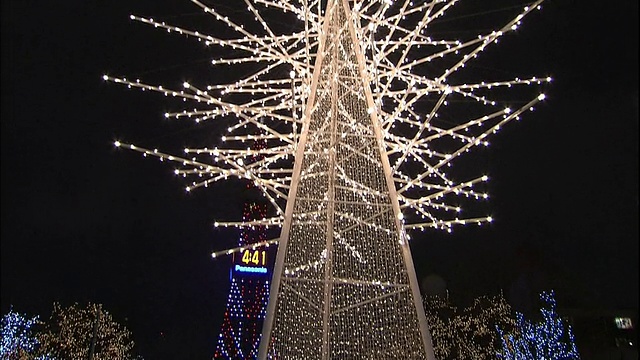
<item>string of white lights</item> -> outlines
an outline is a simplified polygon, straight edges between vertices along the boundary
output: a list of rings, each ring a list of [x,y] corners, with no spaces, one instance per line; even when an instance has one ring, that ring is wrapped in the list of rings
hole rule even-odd
[[[430,25],[443,17],[458,2],[442,0],[415,4],[410,1],[354,1],[351,14],[361,33],[357,34],[364,52],[377,111],[396,181],[401,208],[422,214],[416,218],[406,218],[408,230],[424,228],[422,219],[431,218],[434,224],[461,224],[474,222],[457,220],[464,206],[459,199],[443,196],[451,193],[473,199],[486,199],[488,195],[475,191],[459,191],[478,180],[453,181],[443,168],[476,146],[487,146],[489,136],[543,99],[543,94],[516,108],[503,105],[481,92],[544,84],[551,81],[551,77],[531,77],[524,79],[480,81],[476,83],[457,83],[448,80],[477,57],[491,44],[518,29],[524,16],[539,8],[542,1],[534,2],[497,29],[471,38],[439,39],[429,35]],[[213,46],[232,49],[235,57],[217,58],[212,62],[217,66],[231,66],[253,62],[266,65],[233,83],[209,84],[204,91],[186,82],[181,90],[172,90],[161,86],[105,75],[105,80],[186,100],[205,107],[165,113],[166,118],[190,118],[196,121],[230,121],[228,133],[221,138],[227,147],[186,149],[192,158],[126,145],[131,149],[182,164],[176,171],[179,176],[200,178],[187,187],[188,191],[230,178],[248,178],[256,183],[276,209],[282,215],[291,177],[291,171],[302,114],[292,115],[291,104],[303,104],[308,96],[313,65],[306,59],[305,53],[317,51],[322,18],[317,12],[318,2],[309,2],[306,7],[300,1],[246,1],[246,6],[257,27],[234,21],[220,11],[196,1],[203,11],[238,35],[227,38],[221,38],[149,18],[131,15],[131,19],[171,32],[192,37]],[[484,105],[489,112],[468,115],[468,119],[447,125],[437,119],[460,97]],[[292,14],[304,25],[286,34],[261,11],[266,9]],[[454,58],[453,64],[436,73],[425,74],[423,67],[449,57]],[[267,147],[256,151],[240,144],[257,139],[266,139]],[[264,157],[258,165],[247,160],[255,154]],[[434,146],[443,139],[450,139],[445,147]],[[455,209],[455,219],[446,214]],[[243,96],[224,100],[232,94]],[[281,71],[284,66],[292,71]]]
[[[331,0],[327,1],[289,0],[244,0],[244,13],[192,0],[222,30],[215,36],[150,18],[131,16],[132,20],[205,43],[215,53],[211,71],[239,75],[233,81],[222,75],[211,83],[184,82],[180,90],[104,74],[104,80],[182,100],[185,108],[166,112],[165,118],[222,124],[226,131],[211,145],[189,147],[182,155],[117,141],[115,145],[175,163],[175,173],[190,180],[189,191],[232,178],[252,182],[273,207],[273,216],[251,221],[214,221],[220,227],[277,227],[282,229],[281,237],[250,246],[279,245],[260,358],[329,358],[432,359],[424,314],[418,308],[420,302],[405,231],[451,230],[453,226],[491,222],[494,218],[478,212],[473,203],[490,197],[479,187],[490,178],[484,175],[459,175],[452,164],[476,148],[489,145],[489,137],[545,99],[537,89],[552,81],[550,77],[485,76],[472,70],[484,51],[519,29],[523,18],[541,7],[539,0],[502,19],[492,30],[442,32],[442,20],[463,1],[451,0],[415,2],[410,0]],[[246,250],[246,246],[213,253],[214,257]],[[258,141],[265,145],[254,149],[249,144]],[[364,320],[370,329],[355,326]]]

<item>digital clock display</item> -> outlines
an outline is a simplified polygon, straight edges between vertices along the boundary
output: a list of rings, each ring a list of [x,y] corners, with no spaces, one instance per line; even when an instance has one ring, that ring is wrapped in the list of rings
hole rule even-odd
[[[234,254],[234,271],[237,272],[251,274],[268,274],[268,266],[269,252],[264,249],[246,249],[241,252]]]

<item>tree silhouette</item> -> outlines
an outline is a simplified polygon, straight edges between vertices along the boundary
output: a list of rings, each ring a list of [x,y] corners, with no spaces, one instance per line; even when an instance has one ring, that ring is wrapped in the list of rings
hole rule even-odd
[[[67,307],[63,307],[58,303],[54,303],[53,311],[50,318],[45,324],[43,331],[38,336],[40,343],[39,353],[49,353],[60,359],[78,359],[109,360],[130,359],[134,358],[132,351],[134,346],[129,330],[114,320],[111,315],[98,304],[89,303],[85,308],[77,304]]]
[[[511,333],[506,332],[498,326],[496,326],[502,342],[502,349],[497,353],[498,359],[511,360],[530,360],[540,359],[555,360],[569,360],[580,359],[571,327],[567,323],[565,331],[565,322],[557,315],[554,291],[541,293],[540,298],[544,304],[540,310],[541,320],[537,322],[526,320],[523,314],[517,313],[517,332]]]
[[[501,294],[497,296],[482,296],[474,299],[472,305],[466,308],[459,309],[451,303],[448,299],[440,297],[429,297],[425,299],[425,311],[430,328],[436,358],[441,360],[454,359],[483,360],[495,359],[495,354],[500,347],[500,340],[494,329],[497,325],[503,328],[513,329],[516,325],[515,316],[506,300]]]

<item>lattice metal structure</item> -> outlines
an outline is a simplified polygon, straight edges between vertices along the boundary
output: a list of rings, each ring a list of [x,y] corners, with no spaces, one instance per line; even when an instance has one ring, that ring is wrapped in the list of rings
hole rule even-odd
[[[399,208],[378,120],[370,90],[365,84],[364,62],[352,20],[348,21],[346,3],[335,1],[328,5],[323,31],[326,37],[320,46],[307,107],[293,175],[293,179],[286,211],[274,273],[273,290],[264,327],[260,358],[295,359],[426,359],[428,354],[432,356],[431,344],[406,237],[402,227]]]
[[[522,19],[539,7],[543,0],[537,0],[494,25],[494,11],[488,11],[491,30],[436,32],[451,11],[459,19],[467,19],[456,12],[458,0],[244,0],[247,12],[241,16],[237,1],[209,3],[191,0],[225,30],[209,34],[169,24],[156,19],[132,16],[136,20],[171,33],[186,35],[216,49],[212,64],[229,74],[242,74],[237,81],[197,85],[187,81],[177,90],[136,80],[104,75],[105,80],[182,99],[188,106],[165,114],[166,118],[228,123],[227,132],[214,143],[167,151],[116,141],[115,145],[175,163],[175,174],[191,180],[187,192],[235,177],[250,180],[272,206],[271,216],[248,221],[217,220],[215,226],[282,228],[280,237],[211,254],[236,254],[278,242],[279,246],[259,358],[296,359],[433,359],[432,352],[405,231],[450,230],[455,225],[480,224],[493,220],[470,205],[489,196],[481,190],[486,174],[450,174],[451,163],[478,147],[487,145],[490,136],[545,98],[536,88],[552,80],[548,77],[507,78],[472,66],[483,51],[520,27]],[[251,149],[245,143],[257,140],[265,142],[265,148]]]
[[[268,269],[273,265],[267,263],[268,249],[253,250],[248,248],[244,252],[236,254],[230,272],[230,288],[223,320],[213,359],[241,360],[257,359],[262,327],[265,316],[269,294],[270,280],[270,273]],[[247,199],[243,207],[243,220],[249,221],[265,217],[268,204],[263,204]],[[237,244],[241,247],[265,240],[267,231],[262,227],[242,230]]]

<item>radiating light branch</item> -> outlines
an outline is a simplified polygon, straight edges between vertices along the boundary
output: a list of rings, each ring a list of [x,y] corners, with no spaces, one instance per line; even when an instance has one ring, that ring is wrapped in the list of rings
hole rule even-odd
[[[501,126],[515,118],[523,112],[532,109],[534,105],[544,99],[544,95],[540,95],[516,111],[507,116],[502,120],[477,137],[478,142],[488,136],[489,134],[494,133],[499,130]],[[469,143],[461,147],[453,153],[451,155],[448,159],[443,160],[433,167],[436,169],[444,165],[452,160],[452,159],[465,152],[470,148],[478,144],[474,142],[475,143]]]
[[[259,22],[262,27],[267,33],[269,38],[273,39],[277,39],[276,35],[271,28],[264,20],[257,9],[253,5],[249,0],[244,0],[245,3],[250,11],[254,15],[256,20]],[[276,40],[274,42],[280,51],[281,54],[285,54],[289,55],[289,52],[283,48],[280,42]]]
[[[263,247],[268,247],[278,243],[279,239],[272,239],[270,240],[253,243],[249,245],[228,249],[220,251],[214,252],[211,254],[212,258],[217,258],[221,256],[244,252],[244,251],[249,249],[254,250]],[[262,226],[261,224],[256,226]]]
[[[431,110],[427,117],[418,130],[412,139],[408,141],[404,150],[405,150],[397,161],[395,166],[391,168],[395,172],[401,164],[411,152],[417,141],[423,133],[427,128],[427,126],[431,121],[440,107],[444,102],[448,94],[443,93],[437,102]]]
[[[206,6],[197,0],[190,0],[195,4],[202,8],[206,13],[210,13],[218,20],[224,23],[231,29],[243,35],[246,39],[250,39],[259,44],[265,47],[263,48],[268,51],[267,54],[271,55],[277,58],[284,59],[289,59],[289,54],[285,52],[278,52],[274,46],[270,46],[266,41],[268,41],[255,35],[244,29],[244,27],[233,22],[226,16],[220,14],[212,8]]]
[[[222,46],[228,46],[234,49],[240,49],[255,54],[261,54],[270,59],[274,59],[278,58],[278,55],[270,52],[263,53],[257,49],[243,44],[252,41],[256,43],[263,44],[266,39],[259,39],[264,41],[256,41],[256,38],[250,38],[227,40],[218,38],[195,31],[191,31],[180,27],[167,25],[165,22],[158,22],[151,18],[145,18],[133,15],[131,15],[130,19],[137,21],[159,28],[165,29],[169,32],[175,32],[181,35],[186,35],[205,41],[208,46],[212,44]],[[268,46],[264,47],[268,49],[272,48]]]
[[[530,6],[525,7],[523,12],[498,31],[484,37],[484,40],[482,44],[465,56],[465,57],[452,67],[448,69],[437,79],[442,81],[454,72],[463,67],[467,62],[491,43],[495,42],[499,37],[508,32],[515,31],[520,23],[521,19],[535,9],[544,0],[539,0]]]
[[[417,199],[411,199],[404,194],[413,186],[418,185],[414,183],[410,183],[408,189],[401,191],[397,191],[402,198],[406,206],[411,206],[414,204],[418,204],[440,198],[447,194],[452,193],[456,193],[460,191],[465,188],[469,188],[478,183],[482,182],[486,182],[489,178],[487,176],[483,176],[466,182],[463,182],[455,186],[442,187],[435,185],[430,185],[430,188],[441,190],[430,195],[421,197]]]
[[[458,225],[475,224],[480,225],[483,223],[487,222],[491,223],[493,220],[493,218],[489,216],[487,217],[482,217],[461,219],[445,220],[439,220],[434,222],[409,224],[405,225],[405,230],[424,230],[424,228],[441,228],[450,227],[453,225]]]

